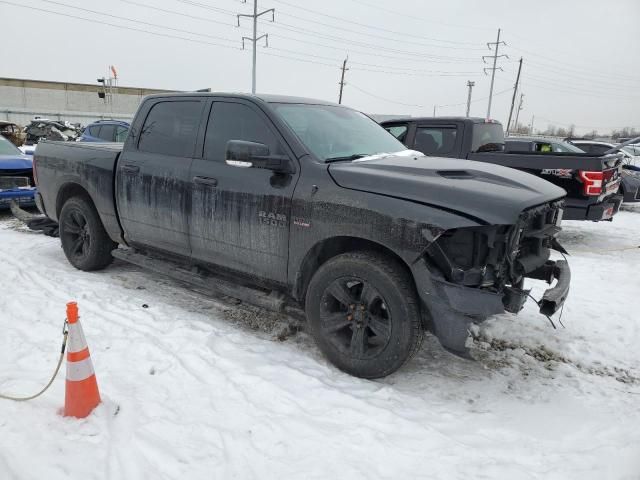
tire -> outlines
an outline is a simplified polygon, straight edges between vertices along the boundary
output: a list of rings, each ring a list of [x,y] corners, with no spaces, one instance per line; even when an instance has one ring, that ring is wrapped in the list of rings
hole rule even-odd
[[[424,336],[416,292],[411,277],[405,268],[396,261],[375,252],[354,252],[339,255],[324,263],[312,277],[306,295],[305,308],[311,332],[324,355],[339,369],[354,376],[371,379],[387,376],[402,367],[420,348]]]
[[[91,201],[83,197],[73,197],[66,201],[62,208],[59,219],[59,233],[63,250],[68,260],[75,268],[85,271],[93,271],[102,269],[109,265],[113,260],[111,253],[118,245],[111,240],[106,232],[97,212]]]

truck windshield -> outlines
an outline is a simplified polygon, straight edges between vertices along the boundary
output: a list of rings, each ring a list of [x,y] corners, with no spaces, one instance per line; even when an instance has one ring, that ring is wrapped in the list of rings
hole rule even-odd
[[[0,155],[22,155],[22,152],[10,142],[6,139],[0,135]]]
[[[382,153],[393,153],[406,150],[405,146],[374,121],[365,115],[352,109],[338,106],[301,104],[277,104],[272,104],[274,109],[295,133],[302,143],[316,156],[323,161],[332,160],[351,160],[366,156]]]
[[[471,152],[487,152],[500,151],[504,150],[505,143],[502,125],[498,123],[475,123],[473,126],[472,147]]]

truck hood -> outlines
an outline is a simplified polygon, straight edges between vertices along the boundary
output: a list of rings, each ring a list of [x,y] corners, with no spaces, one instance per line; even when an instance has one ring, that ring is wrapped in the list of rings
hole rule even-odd
[[[22,170],[31,169],[33,164],[31,157],[24,155],[0,155],[0,171],[17,170]]]
[[[360,161],[333,163],[329,165],[329,173],[337,184],[344,188],[399,198],[448,210],[487,224],[514,224],[524,209],[562,198],[567,194],[563,189],[533,175],[506,167],[467,160],[400,154]]]

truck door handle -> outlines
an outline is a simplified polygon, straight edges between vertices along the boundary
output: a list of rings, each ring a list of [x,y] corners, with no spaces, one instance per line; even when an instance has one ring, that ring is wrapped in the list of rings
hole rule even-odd
[[[217,186],[218,182],[217,179],[209,177],[201,176],[195,176],[192,181],[196,184],[206,185],[209,186]]]
[[[124,165],[122,168],[122,170],[126,173],[138,173],[140,169],[140,167],[135,165]]]

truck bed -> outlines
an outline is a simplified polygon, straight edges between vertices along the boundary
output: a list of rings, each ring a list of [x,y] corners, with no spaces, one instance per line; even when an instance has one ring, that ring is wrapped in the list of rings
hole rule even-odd
[[[123,146],[119,143],[93,143],[42,141],[38,146],[34,161],[34,168],[36,175],[39,195],[45,214],[50,218],[57,221],[63,201],[72,191],[67,187],[73,184],[79,185],[87,191],[93,200],[106,230],[113,239],[119,238],[121,234],[115,210],[114,193],[114,174],[116,163]]]
[[[514,168],[538,170],[545,169],[575,169],[595,171],[602,171],[611,168],[616,168],[622,161],[622,156],[619,154],[613,154],[602,156],[590,154],[582,154],[558,152],[520,152],[516,153],[502,152],[481,152],[477,153],[469,153],[467,159],[502,165]]]

